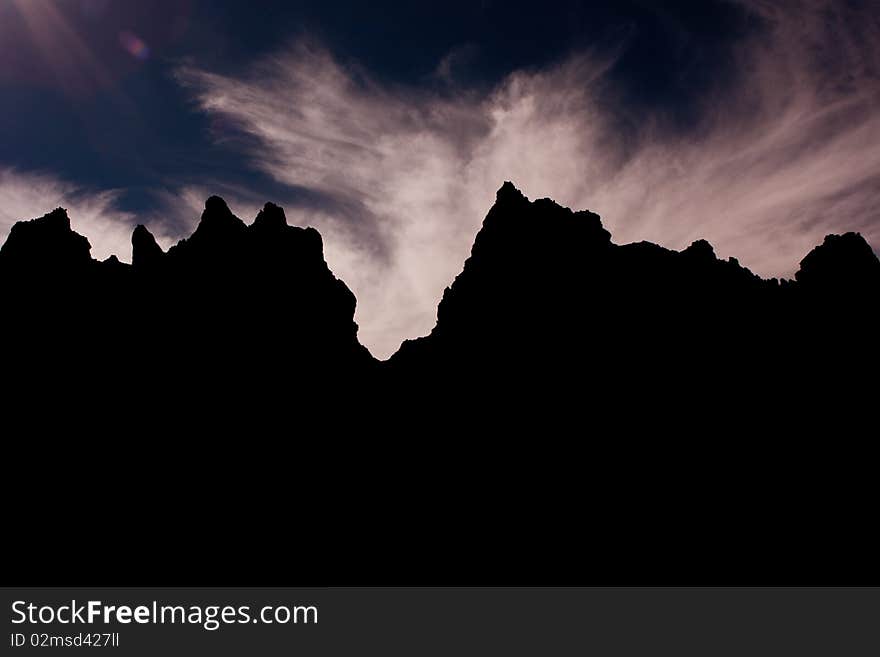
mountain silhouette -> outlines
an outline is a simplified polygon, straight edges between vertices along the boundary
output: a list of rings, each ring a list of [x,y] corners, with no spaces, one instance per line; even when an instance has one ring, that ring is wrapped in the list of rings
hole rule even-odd
[[[270,584],[304,557],[320,572],[356,578],[366,572],[392,577],[424,571],[428,582],[582,582],[842,583],[876,578],[869,540],[873,476],[880,260],[859,234],[830,235],[804,258],[794,280],[763,280],[701,239],[679,252],[645,242],[617,246],[594,212],[573,212],[547,199],[529,201],[510,182],[502,185],[461,272],[445,291],[431,335],[405,342],[387,362],[377,362],[357,340],[354,294],[327,268],[318,231],[288,225],[281,207],[268,203],[248,226],[218,197],[209,198],[195,233],[164,252],[144,225],[132,235],[132,264],[91,259],[88,239],[73,232],[64,209],[14,225],[2,249],[4,424],[11,433],[9,462],[39,464],[20,473],[29,490],[48,496],[71,485],[85,500],[77,513],[47,511],[40,497],[18,510],[20,522],[68,528],[81,573],[104,574],[110,566],[75,520],[89,517],[88,500],[105,500],[101,518],[115,522],[117,539],[141,566],[128,573],[213,573],[260,574]],[[35,531],[22,559],[50,574],[66,572],[46,555],[50,536]],[[130,507],[124,499],[141,491],[157,502]],[[292,527],[303,537],[289,548]]]
[[[250,227],[233,215],[221,198],[210,197],[195,232],[164,253],[144,225],[133,231],[133,265],[123,264],[114,257],[100,263],[90,258],[88,240],[72,231],[65,210],[59,209],[42,218],[16,224],[0,252],[0,277],[10,288],[5,307],[11,320],[4,327],[5,344],[15,345],[5,353],[7,379],[28,382],[12,393],[23,396],[17,404],[30,404],[34,390],[45,390],[49,380],[58,391],[58,403],[77,409],[100,398],[109,412],[125,419],[136,404],[188,399],[196,404],[230,402],[237,408],[254,395],[284,394],[284,380],[293,377],[339,377],[342,386],[375,364],[367,350],[356,341],[355,296],[331,273],[323,258],[321,237],[315,229],[288,226],[282,209],[268,203]],[[109,376],[82,389],[81,379],[99,372]]]
[[[880,283],[880,261],[860,234],[832,235],[804,258],[794,281],[763,280],[732,259],[718,260],[710,243],[700,239],[679,253],[647,242],[616,246],[595,213],[570,211],[545,198],[532,202],[506,182],[475,240],[471,256],[440,302],[436,326],[428,337],[405,342],[387,365],[397,377],[443,387],[455,380],[457,389],[504,391],[505,403],[521,398],[519,413],[529,420],[537,401],[537,422],[546,423],[545,404],[565,403],[627,415],[635,406],[651,429],[668,420],[673,426],[688,419],[713,423],[723,416],[725,424],[782,421],[791,427],[790,414],[780,416],[781,402],[811,404],[816,412],[842,405],[848,412],[874,390],[862,378],[873,357]]]

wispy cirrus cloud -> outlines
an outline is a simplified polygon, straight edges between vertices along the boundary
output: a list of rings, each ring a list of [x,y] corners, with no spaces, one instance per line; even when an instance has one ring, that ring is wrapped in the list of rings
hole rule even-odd
[[[475,234],[502,181],[511,179],[530,196],[550,196],[563,204],[598,211],[618,242],[648,239],[677,249],[700,237],[709,238],[722,256],[734,255],[761,275],[792,275],[801,257],[828,232],[858,229],[880,244],[880,225],[875,212],[880,196],[880,102],[878,17],[864,5],[805,0],[780,3],[740,0],[757,18],[754,31],[733,47],[736,77],[705,95],[702,116],[689,131],[669,129],[660,115],[643,115],[617,101],[609,75],[615,58],[578,54],[550,69],[513,72],[487,93],[463,89],[444,92],[382,84],[355,66],[342,64],[318,45],[303,43],[256,63],[239,75],[223,75],[189,66],[179,69],[179,80],[190,88],[201,109],[216,118],[217,139],[244,138],[236,142],[247,159],[280,183],[313,192],[314,203],[287,205],[291,220],[320,227],[331,267],[356,291],[361,340],[379,357],[391,354],[402,339],[429,332],[442,291],[460,269]],[[623,133],[617,129],[623,122],[634,128]]]
[[[567,120],[568,99],[541,99],[538,85],[551,84],[549,76],[566,77],[565,86],[596,77],[601,69],[582,57],[551,74],[512,76],[488,98],[464,92],[448,97],[417,89],[383,87],[362,72],[344,67],[318,45],[301,43],[284,53],[258,63],[244,78],[232,78],[187,67],[178,72],[180,80],[194,91],[204,111],[221,116],[225,139],[235,130],[253,138],[244,150],[253,164],[280,182],[313,191],[313,203],[288,206],[288,216],[296,223],[316,225],[322,231],[328,261],[335,272],[355,290],[361,339],[377,356],[388,357],[404,339],[427,333],[433,324],[438,300],[465,260],[474,236],[501,183],[510,177],[529,189],[553,191],[555,148],[564,150],[585,137],[578,132],[584,125]]]

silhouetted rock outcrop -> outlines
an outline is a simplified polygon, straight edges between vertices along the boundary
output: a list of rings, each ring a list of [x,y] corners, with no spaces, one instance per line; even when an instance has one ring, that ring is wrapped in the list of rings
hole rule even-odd
[[[717,411],[721,400],[745,399],[753,389],[752,382],[768,378],[840,376],[840,349],[869,351],[864,342],[876,327],[876,301],[880,283],[880,262],[860,234],[831,235],[803,259],[795,281],[762,280],[733,259],[718,260],[710,243],[700,239],[679,253],[647,242],[617,246],[595,213],[565,209],[547,198],[531,202],[508,181],[500,189],[463,269],[439,303],[437,324],[430,336],[406,342],[388,363],[378,364],[357,341],[354,294],[326,266],[320,234],[313,229],[289,226],[281,208],[268,202],[250,226],[234,215],[220,197],[210,197],[195,232],[164,252],[144,225],[132,233],[132,266],[112,258],[102,263],[91,260],[88,240],[72,231],[64,209],[14,226],[0,252],[0,266],[14,319],[5,329],[6,342],[19,345],[8,365],[14,369],[17,354],[30,354],[19,364],[27,370],[33,357],[63,373],[71,371],[63,349],[51,356],[43,348],[45,334],[63,321],[68,339],[88,351],[91,367],[113,368],[130,343],[139,343],[139,359],[153,363],[156,381],[140,379],[144,394],[181,392],[185,386],[214,397],[263,389],[282,390],[265,372],[303,383],[313,376],[338,376],[355,390],[364,383],[371,393],[419,402],[420,390],[470,385],[544,397],[588,393],[607,408],[626,400],[667,408],[671,397],[687,399],[702,412]],[[817,383],[809,394],[825,389]]]
[[[137,225],[132,236],[132,265],[137,268],[148,267],[159,261],[163,253],[161,248],[156,241],[154,237],[144,225]]]
[[[87,264],[90,260],[91,245],[86,238],[72,231],[66,210],[59,208],[40,218],[16,223],[12,228],[6,241],[0,249],[0,265],[8,271],[27,272],[31,275],[41,276],[45,272],[53,271],[74,270]]]
[[[561,583],[815,582],[817,562],[853,572],[874,561],[871,546],[873,447],[868,427],[875,424],[879,261],[860,235],[831,236],[804,258],[795,281],[763,280],[732,259],[719,260],[710,244],[700,239],[679,253],[647,242],[616,246],[596,213],[570,211],[545,198],[531,202],[506,182],[483,223],[463,270],[445,291],[431,335],[404,343],[388,363],[377,363],[357,341],[354,294],[327,268],[318,231],[288,225],[282,209],[269,202],[248,226],[217,197],[209,198],[195,233],[164,252],[143,225],[132,235],[133,265],[90,259],[88,240],[74,233],[63,210],[14,226],[0,256],[6,318],[2,325],[5,423],[61,438],[46,449],[89,454],[94,427],[110,428],[115,440],[96,449],[125,479],[99,488],[93,498],[127,499],[128,492],[148,491],[149,503],[114,510],[114,524],[133,518],[127,534],[114,525],[115,552],[127,555],[150,539],[156,547],[128,564],[215,574],[241,563],[240,573],[277,573],[279,555],[305,544],[317,546],[307,563],[342,579],[354,555],[383,573],[427,572],[479,581]],[[212,494],[235,483],[207,531],[212,540],[189,559],[178,558],[183,535],[211,511]],[[291,541],[285,536],[315,502],[327,523]],[[283,524],[283,552],[259,553],[253,538]],[[101,570],[105,553],[83,547],[78,558]],[[315,491],[298,486],[302,472],[321,472]],[[156,496],[162,499],[150,533],[141,530]],[[407,570],[426,554],[435,570]],[[228,510],[227,499],[246,501]]]
[[[843,235],[828,235],[822,245],[816,247],[801,261],[800,268],[794,278],[807,289],[822,289],[842,293],[856,292],[860,294],[880,290],[880,262],[870,246],[860,234],[850,232]]]
[[[0,273],[11,290],[6,299],[10,320],[3,328],[5,375],[21,408],[46,403],[45,392],[36,398],[32,392],[50,383],[60,406],[79,411],[99,399],[115,422],[126,423],[129,414],[140,414],[139,405],[188,404],[187,413],[203,413],[195,408],[227,409],[227,420],[261,419],[257,411],[295,394],[294,389],[323,388],[322,380],[340,379],[339,388],[355,387],[376,363],[356,338],[354,294],[330,272],[323,257],[323,244],[316,230],[288,226],[281,209],[269,203],[251,227],[234,216],[220,197],[211,197],[193,235],[163,252],[145,226],[137,226],[132,237],[132,265],[123,264],[114,257],[103,262],[91,260],[88,240],[72,231],[65,211],[59,209],[42,218],[16,224],[0,255]],[[204,410],[205,428],[215,425],[219,416]],[[99,372],[116,374],[102,381]]]

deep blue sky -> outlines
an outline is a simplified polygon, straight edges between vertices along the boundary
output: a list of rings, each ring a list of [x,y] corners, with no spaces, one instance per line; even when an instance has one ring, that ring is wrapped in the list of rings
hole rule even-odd
[[[123,189],[122,207],[136,211],[154,206],[157,192],[173,182],[244,184],[257,194],[272,198],[275,183],[248,166],[237,153],[210,139],[208,118],[198,112],[171,74],[183,60],[212,71],[231,73],[303,34],[318,39],[340,59],[362,67],[375,78],[391,84],[442,86],[433,74],[441,60],[452,52],[457,83],[477,88],[490,86],[514,69],[546,66],[578,50],[625,48],[611,75],[633,108],[664,115],[671,126],[688,127],[694,103],[708,86],[722,83],[730,65],[727,54],[731,42],[759,26],[733,5],[705,0],[682,2],[544,0],[540,2],[473,0],[467,2],[204,0],[16,0],[0,0],[0,167],[11,166],[23,171],[49,171],[70,181],[99,189]],[[44,39],[35,38],[20,13],[27,5],[46,30]],[[137,57],[123,47],[122,33],[138,37],[149,48]],[[88,70],[89,61],[100,65],[100,74]],[[48,17],[39,5],[51,5]],[[77,53],[76,43],[88,52]]]

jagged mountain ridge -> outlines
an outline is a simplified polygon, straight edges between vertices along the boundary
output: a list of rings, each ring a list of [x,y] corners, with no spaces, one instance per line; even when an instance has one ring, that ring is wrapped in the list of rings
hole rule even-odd
[[[531,381],[588,370],[607,384],[597,393],[604,397],[638,373],[641,384],[661,386],[673,364],[705,377],[720,369],[744,384],[747,370],[786,377],[817,358],[809,354],[810,346],[843,336],[855,345],[876,326],[876,299],[880,284],[880,262],[860,234],[831,235],[805,257],[793,281],[759,278],[732,258],[720,261],[704,239],[679,252],[645,242],[616,246],[596,213],[572,211],[544,198],[531,202],[509,182],[501,187],[462,271],[442,296],[435,327],[429,336],[405,342],[386,364],[377,362],[357,340],[354,294],[326,266],[320,234],[315,229],[289,226],[281,208],[268,202],[250,226],[234,215],[220,197],[210,197],[195,232],[164,252],[144,225],[134,228],[131,266],[112,257],[100,263],[90,257],[88,240],[72,231],[65,210],[58,209],[41,218],[15,224],[0,252],[0,277],[6,284],[12,320],[3,331],[30,354],[22,364],[26,377],[32,358],[63,373],[98,366],[112,368],[108,354],[126,340],[136,341],[151,376],[162,377],[155,364],[181,357],[174,374],[176,392],[185,396],[186,385],[201,391],[215,387],[224,396],[247,390],[243,382],[261,381],[268,388],[267,372],[307,372],[316,376],[335,376],[356,386],[367,379],[393,386],[400,380],[417,380],[428,387],[461,377],[529,389]],[[91,352],[81,363],[70,353],[46,351],[45,327],[60,322]],[[685,393],[700,396],[700,386],[690,386]],[[765,341],[767,334],[785,336],[785,340]]]
[[[528,369],[545,374],[571,364],[603,369],[603,375],[617,380],[636,370],[649,377],[668,361],[705,371],[707,358],[717,371],[729,366],[728,377],[748,366],[764,369],[794,368],[816,359],[809,351],[810,340],[815,347],[848,332],[848,340],[867,339],[876,325],[878,294],[880,290],[880,261],[860,234],[831,235],[804,258],[794,281],[759,278],[733,258],[719,261],[709,243],[699,239],[681,253],[645,242],[616,246],[595,213],[570,211],[545,198],[530,203],[511,183],[504,184],[477,237],[470,258],[439,304],[437,324],[429,336],[405,343],[390,364],[412,373],[434,367],[449,372],[462,367],[495,371]]]
[[[323,258],[321,236],[313,229],[288,226],[282,209],[268,203],[250,227],[233,215],[221,198],[211,196],[195,232],[164,253],[146,228],[138,225],[133,234],[133,261],[130,266],[113,257],[101,262],[91,259],[87,240],[73,232],[65,212],[59,209],[37,220],[15,224],[0,252],[0,277],[9,292],[5,299],[8,320],[1,331],[6,347],[5,372],[15,406],[27,407],[37,402],[32,392],[49,388],[59,404],[75,409],[99,404],[121,419],[140,412],[139,405],[180,408],[187,405],[224,407],[241,416],[242,409],[285,399],[285,389],[298,381],[336,377],[355,386],[358,375],[369,370],[374,360],[356,338],[355,297],[332,273]]]
[[[431,335],[404,343],[388,362],[380,363],[358,342],[354,295],[327,267],[318,231],[288,225],[282,208],[268,202],[250,226],[234,215],[220,197],[210,197],[195,232],[164,252],[144,225],[134,228],[132,264],[91,259],[88,240],[72,231],[65,211],[58,209],[39,219],[16,223],[0,252],[0,279],[5,283],[10,320],[4,327],[8,371],[25,380],[48,370],[58,382],[75,373],[120,370],[117,355],[137,343],[132,390],[108,390],[124,410],[128,398],[150,395],[187,399],[195,393],[209,403],[243,397],[261,405],[266,398],[284,400],[287,388],[311,391],[310,380],[323,380],[359,400],[372,396],[415,397],[415,406],[441,388],[481,386],[545,400],[590,392],[598,404],[619,407],[623,396],[657,409],[674,407],[681,399],[711,415],[734,403],[760,406],[770,393],[747,402],[743,396],[758,382],[774,380],[785,397],[802,378],[852,379],[847,368],[872,357],[870,341],[876,330],[880,261],[860,234],[831,235],[805,257],[793,281],[759,278],[732,258],[720,261],[703,239],[678,252],[645,242],[616,246],[596,213],[572,211],[544,198],[531,202],[509,182],[501,187],[462,270],[443,295]],[[810,394],[837,396],[844,387],[814,383]],[[58,341],[59,326],[69,340]]]
[[[301,274],[309,267],[324,263],[320,234],[314,229],[289,226],[281,208],[268,202],[250,227],[233,214],[220,197],[208,198],[203,216],[192,236],[171,247],[166,255],[145,226],[138,225],[132,235],[132,266],[120,262],[114,255],[102,262],[91,260],[89,240],[71,230],[65,209],[59,208],[40,218],[16,223],[0,251],[0,270],[9,275],[23,273],[40,280],[46,274],[82,275],[88,267],[94,275],[109,277],[124,272],[149,272],[159,277],[158,269],[174,270],[177,263],[190,259],[230,283],[243,272],[236,263],[256,247],[260,251],[259,264],[291,268],[289,274]],[[574,244],[580,258],[574,264],[579,268],[590,268],[590,257],[612,245],[610,233],[602,227],[599,216],[587,211],[573,212],[543,198],[530,203],[509,181],[498,192],[497,202],[477,236],[465,269],[443,296],[434,333],[444,333],[447,323],[453,323],[460,296],[468,295],[466,281],[473,281],[478,263],[494,256],[500,265],[506,257],[524,265],[507,269],[508,276],[531,275],[527,264],[535,252],[554,252]],[[880,271],[880,262],[861,234],[830,235],[803,259],[794,281],[760,278],[739,264],[735,258],[718,261],[710,244],[700,239],[680,253],[646,242],[617,247],[627,264],[638,259],[673,262],[687,269],[685,262],[711,264],[718,272],[726,271],[726,285],[757,290],[807,288],[834,288],[838,290],[875,289]],[[338,278],[335,291],[346,298],[344,315],[354,308],[355,298]],[[302,282],[291,276],[286,284],[301,287]],[[554,222],[547,230],[542,230],[541,221]],[[515,232],[524,233],[526,238],[517,240]],[[274,240],[284,234],[286,241]]]
[[[476,238],[471,256],[443,296],[431,335],[407,342],[387,363],[377,363],[357,341],[354,295],[328,270],[318,231],[287,226],[281,209],[269,203],[249,227],[212,196],[194,234],[164,253],[144,226],[133,230],[133,262],[95,261],[62,210],[15,226],[0,251],[5,313],[2,331],[5,427],[27,427],[11,444],[40,451],[9,463],[46,463],[38,476],[28,467],[10,481],[40,491],[93,489],[84,499],[108,499],[106,492],[148,491],[159,500],[132,512],[123,493],[108,498],[119,554],[138,554],[118,572],[199,573],[278,573],[299,563],[286,548],[307,550],[318,573],[404,572],[425,555],[433,555],[430,573],[510,582],[527,562],[531,580],[636,582],[798,582],[816,572],[876,575],[872,536],[874,446],[869,433],[877,398],[875,340],[880,263],[860,235],[830,236],[805,258],[794,281],[762,280],[733,259],[720,260],[703,240],[678,253],[649,243],[616,245],[593,212],[573,212],[547,199],[532,202],[505,183]],[[66,526],[79,564],[101,574],[112,567],[72,512],[60,511],[42,527]],[[53,539],[37,531],[21,548],[35,568],[51,573]],[[276,539],[285,550],[269,550],[256,538],[289,521],[305,540]],[[314,472],[317,497],[299,498],[306,472]],[[22,524],[47,513],[36,503],[18,510]],[[172,548],[187,540],[194,546],[189,561]],[[215,511],[207,502],[211,493],[225,495]],[[316,518],[307,524],[302,513],[314,503]],[[90,437],[107,433],[108,444]]]

